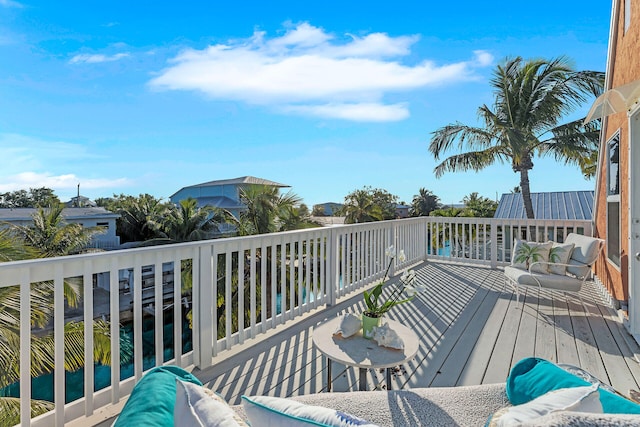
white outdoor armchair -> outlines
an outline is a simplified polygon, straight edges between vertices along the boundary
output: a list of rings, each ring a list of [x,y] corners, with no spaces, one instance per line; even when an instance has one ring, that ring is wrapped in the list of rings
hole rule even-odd
[[[505,279],[513,288],[516,293],[517,303],[519,303],[520,286],[534,286],[539,288],[567,292],[579,292],[587,279],[590,275],[592,266],[598,258],[600,253],[604,246],[604,240],[592,237],[571,233],[565,239],[564,244],[574,244],[573,248],[567,263],[544,261],[536,261],[531,263],[527,269],[512,265],[505,267]],[[546,266],[542,270],[546,271],[550,269],[556,272],[548,273],[540,272],[540,265]],[[552,267],[559,267],[565,274],[557,274],[558,269]],[[515,257],[515,253],[512,257],[512,264]]]

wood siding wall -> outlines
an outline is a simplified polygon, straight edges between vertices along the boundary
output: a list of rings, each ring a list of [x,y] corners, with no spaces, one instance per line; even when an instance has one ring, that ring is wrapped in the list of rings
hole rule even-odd
[[[606,250],[596,265],[595,273],[616,300],[628,300],[628,244],[629,228],[628,224],[629,194],[629,155],[628,151],[629,143],[629,125],[626,111],[608,116],[604,131],[605,144],[601,154],[601,171],[598,184],[598,194],[596,195],[597,213],[595,220],[595,228],[596,236],[606,239],[607,227],[607,167],[606,144],[618,131],[620,135],[620,216],[621,264],[619,268],[607,260]],[[613,52],[607,72],[612,74],[611,87],[616,87],[640,79],[640,0],[631,0],[631,24],[625,33],[624,27],[625,17],[625,0],[617,0],[616,12],[617,16],[612,23],[616,28]]]

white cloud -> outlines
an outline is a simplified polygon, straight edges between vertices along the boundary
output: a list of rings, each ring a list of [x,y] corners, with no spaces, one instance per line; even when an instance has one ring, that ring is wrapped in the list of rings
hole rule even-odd
[[[476,63],[480,66],[484,67],[492,64],[494,59],[493,55],[492,55],[488,52],[481,50],[475,50],[474,53],[476,57]]]
[[[149,82],[151,87],[166,90],[189,90],[198,91],[216,99],[232,100],[275,107],[278,111],[299,113],[358,121],[378,121],[401,120],[409,116],[408,104],[384,104],[384,96],[389,93],[409,91],[425,87],[475,79],[475,68],[488,66],[494,58],[485,51],[475,51],[472,60],[440,65],[427,60],[411,65],[400,63],[401,57],[409,55],[411,46],[419,40],[418,36],[406,36],[392,37],[383,33],[375,33],[364,36],[348,35],[342,40],[306,22],[291,27],[281,36],[267,39],[266,33],[257,31],[249,38],[211,46],[201,50],[187,49],[170,61],[170,65]]]
[[[80,54],[76,55],[69,61],[71,64],[82,63],[94,63],[111,62],[119,60],[127,57],[131,55],[128,53],[118,53],[113,55],[95,54]]]
[[[406,104],[397,104],[387,105],[376,103],[361,103],[359,104],[331,104],[307,106],[292,106],[284,107],[285,111],[326,118],[334,118],[355,121],[369,122],[373,121],[376,122],[397,121],[405,119],[410,115]]]
[[[115,188],[130,184],[131,180],[125,177],[107,178],[95,177],[97,168],[95,166],[105,159],[91,152],[87,146],[60,141],[49,141],[18,134],[0,134],[0,148],[2,153],[3,166],[0,170],[0,192],[14,191],[27,188],[45,187],[52,188],[57,194],[66,193],[75,193],[76,186],[79,182],[82,189],[102,189]]]

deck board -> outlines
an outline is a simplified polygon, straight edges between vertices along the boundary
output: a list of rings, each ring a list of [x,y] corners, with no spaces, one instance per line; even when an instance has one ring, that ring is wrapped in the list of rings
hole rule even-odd
[[[480,384],[504,381],[511,367],[523,357],[534,356],[579,366],[625,393],[631,388],[637,389],[640,376],[640,367],[633,357],[639,352],[636,344],[623,339],[626,332],[611,310],[605,306],[593,289],[585,289],[580,298],[570,294],[526,289],[517,305],[511,288],[505,286],[502,271],[479,266],[428,262],[418,267],[418,276],[428,289],[411,303],[395,307],[388,317],[408,324],[417,334],[422,344],[415,359],[406,364],[392,376],[392,389],[402,388]],[[238,403],[242,394],[263,394],[283,396],[321,392],[326,390],[326,361],[311,345],[313,326],[323,320],[344,312],[358,312],[362,310],[361,296],[356,295],[334,308],[300,323],[227,360],[222,360],[200,374],[209,379],[208,385],[232,403]],[[357,370],[334,363],[332,367],[333,391],[357,390]],[[371,370],[367,374],[368,388],[387,388],[384,372]]]
[[[395,389],[403,388],[482,384],[504,382],[513,364],[523,357],[534,356],[581,367],[626,395],[630,389],[640,390],[640,365],[637,360],[640,348],[627,332],[613,309],[607,305],[593,282],[588,282],[580,295],[525,289],[518,304],[511,288],[505,285],[503,271],[476,265],[466,265],[441,262],[426,262],[416,267],[419,279],[428,289],[411,302],[394,307],[387,317],[412,326],[420,341],[420,348],[415,358],[393,373],[391,386]],[[266,395],[286,397],[293,395],[326,392],[326,359],[313,347],[312,336],[314,325],[345,312],[360,313],[363,309],[362,297],[359,292],[338,302],[335,306],[317,310],[296,322],[290,322],[279,330],[230,350],[220,352],[213,360],[213,365],[205,370],[194,369],[193,373],[208,387],[219,393],[231,404],[238,404],[242,395]],[[333,391],[358,390],[357,370],[333,362],[332,367]],[[387,388],[384,372],[370,370],[367,374],[368,388]]]
[[[391,386],[395,389],[420,387],[482,384],[504,382],[513,364],[523,357],[536,356],[581,367],[626,395],[631,388],[638,389],[640,382],[640,366],[636,359],[640,349],[629,335],[613,310],[605,303],[593,282],[589,282],[579,295],[525,289],[518,305],[511,288],[505,285],[503,271],[482,266],[437,262],[426,262],[416,267],[419,279],[428,289],[410,303],[394,307],[388,316],[411,327],[419,337],[420,347],[416,358],[394,373]],[[326,359],[312,346],[313,327],[320,322],[346,312],[360,313],[363,309],[362,297],[358,292],[339,301],[335,306],[322,309],[284,327],[261,340],[249,341],[239,348],[219,353],[213,360],[213,365],[205,370],[194,369],[193,373],[209,387],[220,394],[231,404],[239,404],[241,394],[283,396],[326,392]],[[333,391],[357,390],[357,370],[332,363]],[[387,385],[384,373],[372,370],[367,373],[367,387],[385,389]]]

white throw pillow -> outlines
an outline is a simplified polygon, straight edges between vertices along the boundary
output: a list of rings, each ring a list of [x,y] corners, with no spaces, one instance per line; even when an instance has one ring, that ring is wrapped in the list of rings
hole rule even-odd
[[[573,243],[564,244],[552,242],[552,247],[549,254],[549,262],[552,263],[568,264],[569,260],[571,257],[574,247]],[[549,273],[554,274],[565,275],[567,267],[566,265],[557,265],[549,264],[548,269]]]
[[[205,387],[189,382],[187,382],[176,379],[176,401],[174,409],[174,426],[230,427],[248,426],[229,406],[223,398]],[[153,395],[149,397],[153,400]]]
[[[510,407],[504,408],[494,413],[488,425],[491,427],[510,426],[516,426],[528,421],[533,421],[540,417],[556,412],[563,411],[567,411],[589,413],[602,413],[603,409],[599,398],[598,385],[581,387],[567,388],[551,391],[527,403]]]
[[[512,265],[515,267],[528,270],[530,265],[539,262],[539,263],[532,266],[531,272],[538,273],[548,274],[547,263],[549,260],[549,254],[552,246],[552,242],[542,243],[522,241],[515,239],[513,249],[511,260]]]
[[[252,397],[242,396],[242,405],[251,425],[257,427],[292,427],[305,426],[350,427],[354,426],[377,427],[360,418],[337,410],[316,406],[306,405],[302,403],[283,398],[264,396],[258,396]]]

